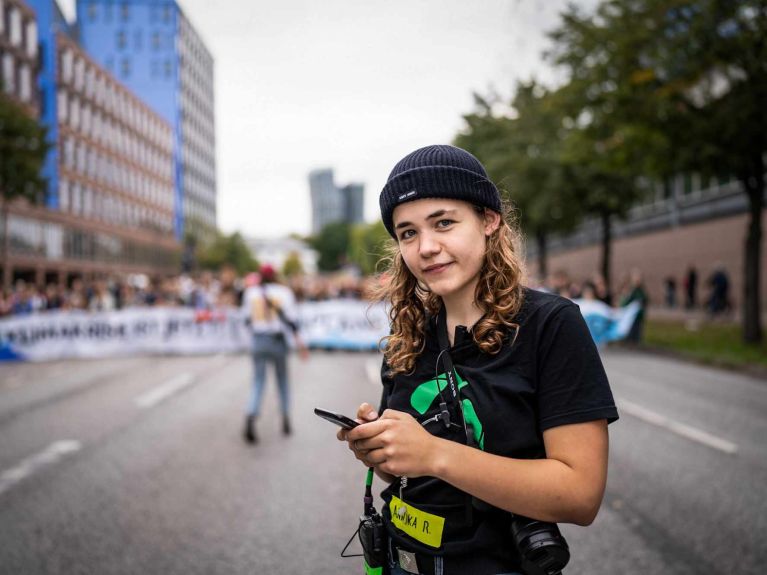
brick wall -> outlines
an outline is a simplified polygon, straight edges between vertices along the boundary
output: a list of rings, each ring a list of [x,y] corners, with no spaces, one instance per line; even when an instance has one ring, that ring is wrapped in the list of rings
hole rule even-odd
[[[664,279],[670,275],[677,279],[677,301],[683,301],[683,280],[689,265],[694,265],[698,272],[698,302],[703,301],[709,292],[705,282],[719,262],[723,264],[731,280],[730,295],[735,308],[739,308],[743,298],[744,250],[747,229],[747,215],[741,215],[620,239],[613,241],[611,276],[613,291],[617,290],[631,268],[636,267],[642,270],[652,305],[662,305],[664,298]],[[586,280],[600,267],[600,246],[593,246],[558,252],[549,256],[547,265],[550,273],[564,269],[574,281]],[[767,211],[762,220],[761,302],[763,309],[767,304]],[[528,261],[530,276],[535,277],[537,273],[537,261]]]

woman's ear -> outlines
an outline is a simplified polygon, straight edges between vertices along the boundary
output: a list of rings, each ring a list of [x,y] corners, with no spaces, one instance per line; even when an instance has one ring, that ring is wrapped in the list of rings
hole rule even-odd
[[[490,236],[499,228],[501,221],[501,215],[497,212],[485,207],[483,216],[484,224],[484,232],[486,236]]]

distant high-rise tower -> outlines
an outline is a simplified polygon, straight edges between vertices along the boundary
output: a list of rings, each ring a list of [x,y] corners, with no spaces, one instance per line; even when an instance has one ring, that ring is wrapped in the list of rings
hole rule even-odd
[[[312,233],[317,235],[327,224],[340,221],[354,224],[363,222],[364,204],[364,185],[357,183],[349,184],[340,188],[335,185],[333,174],[333,170],[329,168],[312,170],[309,175],[310,190],[312,205]]]
[[[310,172],[309,177],[310,189],[312,205],[312,233],[316,234],[326,225],[333,222],[343,220],[343,205],[342,198],[335,186],[332,169],[318,169]]]
[[[351,183],[339,188],[343,198],[344,208],[344,221],[355,224],[364,222],[364,185],[360,183]]]
[[[175,0],[77,0],[78,23],[81,43],[91,57],[105,67],[170,123],[174,132],[174,184],[175,188],[174,223],[176,237],[182,239],[185,229],[199,233],[216,228],[216,198],[213,58]]]

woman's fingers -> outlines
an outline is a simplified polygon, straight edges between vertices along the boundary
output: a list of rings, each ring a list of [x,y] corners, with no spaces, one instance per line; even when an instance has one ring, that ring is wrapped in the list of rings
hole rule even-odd
[[[376,410],[368,403],[362,403],[358,408],[356,417],[361,423],[366,422],[373,421],[378,419],[378,414]]]

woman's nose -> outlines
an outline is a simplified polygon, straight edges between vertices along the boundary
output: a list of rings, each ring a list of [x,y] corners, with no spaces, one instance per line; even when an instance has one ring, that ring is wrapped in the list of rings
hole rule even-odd
[[[420,240],[419,250],[422,257],[429,257],[439,252],[441,248],[438,240],[432,234],[428,233],[422,233]]]

